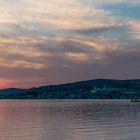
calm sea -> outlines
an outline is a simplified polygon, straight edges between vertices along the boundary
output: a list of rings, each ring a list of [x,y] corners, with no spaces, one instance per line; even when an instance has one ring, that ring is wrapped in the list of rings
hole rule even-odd
[[[84,100],[0,100],[0,140],[140,140],[140,103],[131,103],[130,101],[126,100],[119,101],[115,100],[110,101]]]

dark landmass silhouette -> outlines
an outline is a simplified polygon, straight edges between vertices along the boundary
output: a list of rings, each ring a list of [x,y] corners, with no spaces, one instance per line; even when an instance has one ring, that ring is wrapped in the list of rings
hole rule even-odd
[[[123,99],[140,98],[140,79],[132,80],[122,80],[102,79],[95,79],[97,80],[92,80],[76,82],[72,83],[57,85],[42,86],[37,88],[26,89],[22,89],[14,88],[4,89],[0,90],[0,99]]]

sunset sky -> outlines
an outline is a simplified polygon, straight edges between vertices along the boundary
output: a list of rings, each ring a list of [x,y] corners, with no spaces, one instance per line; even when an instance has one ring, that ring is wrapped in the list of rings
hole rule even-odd
[[[43,85],[63,83],[89,79],[103,78],[130,79],[140,78],[140,0],[0,0],[0,88],[17,87],[25,88]]]

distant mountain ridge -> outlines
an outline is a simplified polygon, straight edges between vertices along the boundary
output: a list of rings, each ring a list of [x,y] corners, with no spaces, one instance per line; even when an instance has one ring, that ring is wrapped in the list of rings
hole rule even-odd
[[[5,98],[14,99],[39,99],[129,99],[133,97],[140,97],[140,79],[128,80],[124,80],[104,79],[96,79],[94,80],[90,80],[77,82],[69,83],[65,84],[55,85],[42,86],[37,88],[25,89],[12,88],[0,90],[0,98],[5,99]]]
[[[25,89],[13,88],[9,88],[5,89],[1,89],[0,91],[0,94],[14,94],[24,92],[28,90],[29,89]]]

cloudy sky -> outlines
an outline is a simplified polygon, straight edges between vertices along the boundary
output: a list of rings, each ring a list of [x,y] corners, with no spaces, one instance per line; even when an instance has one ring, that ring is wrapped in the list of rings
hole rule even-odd
[[[140,78],[140,4],[140,0],[65,0],[0,0],[0,76],[0,88],[11,87],[20,87],[24,88],[50,84],[64,83],[82,80],[100,78],[127,79]]]

